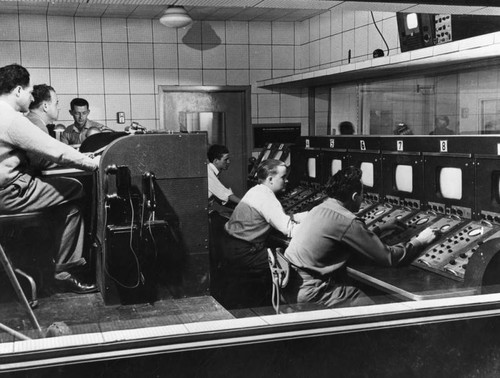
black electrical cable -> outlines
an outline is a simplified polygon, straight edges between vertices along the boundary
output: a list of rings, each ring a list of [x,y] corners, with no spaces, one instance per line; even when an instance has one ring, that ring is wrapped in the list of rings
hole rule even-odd
[[[385,43],[387,50],[387,56],[389,56],[389,47],[383,35],[379,29],[377,25],[374,17],[373,12],[370,12],[372,19],[374,25],[379,34],[383,40],[384,44]]]

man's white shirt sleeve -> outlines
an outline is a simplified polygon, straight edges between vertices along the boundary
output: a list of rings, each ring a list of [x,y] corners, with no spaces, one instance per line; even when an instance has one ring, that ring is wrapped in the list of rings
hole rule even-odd
[[[207,166],[208,188],[208,198],[214,196],[221,200],[223,204],[227,203],[229,200],[229,196],[234,194],[230,188],[226,188],[220,181],[217,176],[218,172],[217,168],[210,162]]]

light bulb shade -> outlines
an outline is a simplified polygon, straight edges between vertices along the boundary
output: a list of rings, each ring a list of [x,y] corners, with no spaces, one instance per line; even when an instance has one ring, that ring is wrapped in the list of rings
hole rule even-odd
[[[181,6],[171,6],[165,10],[163,16],[159,19],[160,23],[168,27],[175,28],[182,28],[187,26],[191,24],[193,20],[191,18],[185,9]]]

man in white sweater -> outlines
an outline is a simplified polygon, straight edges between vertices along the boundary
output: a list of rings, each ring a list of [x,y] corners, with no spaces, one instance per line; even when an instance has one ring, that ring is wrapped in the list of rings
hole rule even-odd
[[[63,177],[53,178],[49,181],[31,175],[28,154],[39,157],[59,165],[94,171],[98,168],[97,162],[53,138],[32,123],[22,113],[28,111],[33,98],[29,72],[21,65],[13,64],[0,68],[0,214],[14,214],[49,209],[52,219],[56,220],[55,235],[58,245],[58,250],[54,258],[56,283],[66,291],[72,291],[78,293],[89,293],[97,290],[96,285],[83,283],[72,271],[86,264],[85,260],[82,256],[83,249],[84,229],[83,219],[75,202],[83,196],[83,190],[79,180]]]

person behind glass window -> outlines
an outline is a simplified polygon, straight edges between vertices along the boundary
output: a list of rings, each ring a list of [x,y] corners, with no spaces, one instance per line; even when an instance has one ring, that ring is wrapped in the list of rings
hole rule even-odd
[[[221,171],[229,169],[230,161],[229,151],[226,146],[215,144],[209,147],[207,154],[209,162],[207,166],[208,184],[208,192],[209,204],[216,200],[220,201],[224,205],[231,201],[236,204],[240,202],[240,198],[235,195],[230,188],[226,188],[220,181],[218,177]]]
[[[448,128],[450,122],[448,116],[439,116],[435,118],[435,129],[428,134],[431,135],[450,135],[455,134],[454,131]]]
[[[410,128],[406,123],[401,122],[400,124],[399,122],[394,130],[394,135],[413,135],[413,132]]]
[[[346,266],[348,259],[353,255],[361,255],[381,265],[394,266],[411,261],[431,242],[436,238],[437,230],[425,229],[417,238],[408,243],[388,246],[383,243],[378,236],[387,231],[405,227],[397,220],[387,222],[371,231],[367,228],[363,220],[356,216],[363,198],[362,171],[352,166],[342,169],[330,178],[326,186],[326,192],[329,198],[321,204],[312,209],[303,221],[284,253],[294,268],[284,294],[288,301],[301,303],[310,302],[322,304],[329,307],[352,306],[373,304],[373,300],[351,283],[347,277]]]
[[[354,133],[354,126],[351,122],[347,121],[344,121],[339,124],[339,131],[341,135],[353,135]]]
[[[29,72],[21,65],[13,64],[0,68],[0,214],[14,214],[45,210],[50,211],[50,221],[55,223],[53,230],[57,244],[57,251],[54,258],[55,266],[54,280],[62,290],[80,293],[87,293],[97,291],[96,285],[82,282],[75,271],[80,269],[87,263],[82,256],[84,237],[84,224],[79,207],[74,203],[83,197],[82,185],[78,180],[66,177],[53,177],[49,179],[32,175],[29,171],[29,154],[42,157],[58,165],[72,167],[90,171],[97,171],[98,163],[67,145],[53,138],[32,123],[22,113],[28,111],[33,98]]]
[[[80,145],[87,137],[90,129],[96,128],[102,132],[107,131],[113,131],[113,130],[97,122],[87,119],[90,112],[88,101],[82,98],[74,98],[70,104],[70,113],[74,120],[74,123],[66,127],[65,131],[61,134],[61,142],[72,145]]]

